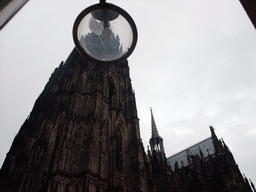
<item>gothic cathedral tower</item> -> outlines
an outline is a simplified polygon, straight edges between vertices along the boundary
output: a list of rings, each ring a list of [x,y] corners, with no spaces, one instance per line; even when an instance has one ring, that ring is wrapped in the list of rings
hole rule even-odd
[[[127,61],[108,67],[89,62],[80,56],[75,48],[65,63],[61,63],[51,76],[43,91],[35,103],[34,107],[15,138],[4,162],[0,174],[0,191],[90,191],[94,192],[117,191],[147,191],[146,182],[146,176],[144,164],[144,150],[140,139],[139,122],[136,109],[135,96],[132,88]]]
[[[148,182],[148,186],[152,186],[149,184],[153,183],[153,187],[150,187],[149,192],[156,192],[154,191],[162,192],[166,192],[170,191],[170,183],[168,179],[167,170],[168,172],[167,162],[165,154],[163,142],[163,138],[159,135],[153,115],[152,109],[150,109],[151,111],[151,128],[152,128],[151,132],[152,134],[150,140],[151,155],[149,151],[148,150],[149,161],[150,163],[149,168],[150,172],[148,172],[148,178],[152,178],[152,180]]]
[[[160,161],[164,161],[166,160],[165,155],[163,142],[163,138],[159,135],[156,125],[153,115],[152,108],[151,109],[151,128],[152,128],[151,132],[152,134],[150,140],[150,145],[152,154],[156,155],[157,159]]]

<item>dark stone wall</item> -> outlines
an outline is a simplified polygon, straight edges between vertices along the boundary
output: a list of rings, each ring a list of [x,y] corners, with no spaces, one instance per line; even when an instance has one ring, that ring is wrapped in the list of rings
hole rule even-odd
[[[1,191],[109,191],[113,190],[122,191],[146,191],[145,179],[140,172],[145,169],[143,155],[144,151],[140,145],[139,127],[135,99],[129,75],[129,69],[127,61],[114,66],[103,66],[89,62],[80,56],[75,48],[65,63],[61,63],[51,76],[43,91],[36,101],[32,111],[22,126],[14,141],[1,169]]]
[[[240,0],[241,3],[243,7],[251,21],[255,28],[256,30],[256,1],[254,0]]]
[[[161,162],[157,157],[154,150],[153,152],[148,151],[148,163],[146,164],[147,172],[147,176],[148,188],[150,192],[164,192],[169,191],[174,192],[232,192],[236,191],[245,192],[253,192],[254,188],[254,185],[248,181],[246,177],[242,175],[239,169],[231,152],[223,140],[222,141],[218,139],[214,131],[213,127],[209,127],[212,133],[212,137],[213,143],[215,149],[215,153],[206,157],[204,157],[202,153],[199,155],[192,155],[188,156],[190,162],[188,166],[183,166],[180,168],[178,167],[178,163],[176,162],[174,171],[167,164],[164,158]]]

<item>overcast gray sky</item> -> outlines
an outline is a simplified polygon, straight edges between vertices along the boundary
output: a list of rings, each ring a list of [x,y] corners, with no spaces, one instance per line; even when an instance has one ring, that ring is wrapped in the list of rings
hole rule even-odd
[[[170,156],[210,136],[209,125],[215,127],[217,136],[224,139],[232,152],[241,171],[256,184],[256,123],[256,69],[255,65],[256,57],[256,34],[254,28],[238,0],[178,0],[114,0],[106,2],[115,4],[126,10],[133,18],[137,26],[139,35],[137,46],[133,54],[128,58],[133,86],[135,90],[138,114],[140,121],[141,136],[146,150],[151,134],[150,107],[152,107],[159,133],[164,139],[166,156]],[[85,8],[100,1],[68,0],[46,0],[42,1],[30,0],[25,6],[0,32],[0,163],[1,165],[8,151],[15,136],[32,109],[35,101],[44,88],[51,74],[61,61],[65,60],[73,49],[72,28],[77,15]]]

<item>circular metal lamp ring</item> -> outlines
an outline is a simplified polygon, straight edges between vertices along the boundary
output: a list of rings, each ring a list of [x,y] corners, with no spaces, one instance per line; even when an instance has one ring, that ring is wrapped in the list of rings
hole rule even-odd
[[[115,64],[121,62],[130,56],[134,49],[136,45],[138,36],[137,29],[135,23],[129,14],[121,8],[112,4],[106,3],[104,5],[98,4],[93,5],[87,8],[80,13],[76,19],[73,28],[73,39],[76,47],[80,54],[92,61],[102,64],[111,65],[111,64]],[[79,42],[78,35],[78,29],[80,24],[84,17],[92,12],[98,10],[102,10],[100,9],[104,9],[116,12],[124,17],[129,24],[131,28],[133,37],[132,42],[126,53],[120,57],[116,59],[107,61],[99,60],[93,57],[86,52]]]

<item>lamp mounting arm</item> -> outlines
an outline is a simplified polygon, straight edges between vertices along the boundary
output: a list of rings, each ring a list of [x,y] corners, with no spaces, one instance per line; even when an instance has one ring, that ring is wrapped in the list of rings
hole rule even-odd
[[[105,6],[106,0],[100,0],[100,4],[103,6],[104,4]]]

